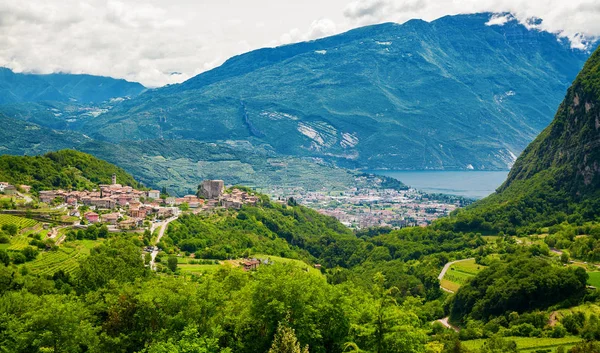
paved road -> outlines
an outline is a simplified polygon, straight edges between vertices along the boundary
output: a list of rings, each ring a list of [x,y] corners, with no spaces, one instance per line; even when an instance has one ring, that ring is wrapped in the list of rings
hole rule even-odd
[[[156,225],[161,227],[158,234],[155,244],[155,245],[158,244],[163,236],[166,230],[169,223],[177,219],[177,216],[168,219],[160,223],[156,223],[158,224]],[[156,270],[155,259],[158,253],[158,248],[155,246],[155,248],[151,254],[150,268],[153,270]],[[154,223],[152,227],[152,232],[154,229]]]

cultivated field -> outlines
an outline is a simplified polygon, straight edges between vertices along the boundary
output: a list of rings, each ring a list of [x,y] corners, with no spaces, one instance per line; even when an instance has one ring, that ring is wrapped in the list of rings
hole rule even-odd
[[[588,272],[589,277],[588,282],[588,284],[597,288],[600,288],[600,272]]]
[[[456,292],[459,288],[473,277],[479,272],[485,268],[485,266],[479,265],[474,262],[476,261],[472,259],[459,262],[452,265],[448,270],[441,281],[441,286],[446,289]]]
[[[43,275],[52,275],[61,269],[67,273],[72,273],[77,269],[79,260],[90,253],[90,249],[97,245],[98,241],[83,240],[68,243],[63,245],[56,251],[49,251],[41,253],[36,260],[25,264],[29,270],[35,273]]]
[[[204,274],[216,271],[221,267],[228,264],[232,266],[238,266],[243,259],[230,260],[226,261],[222,264],[193,264],[189,262],[196,260],[191,258],[182,257],[178,257],[178,267],[183,273]],[[267,259],[274,263],[287,264],[291,264],[296,267],[298,267],[315,274],[320,274],[321,272],[308,264],[300,260],[290,259],[276,256],[259,254],[256,254],[251,257],[263,260]],[[166,265],[168,257],[161,258],[161,262],[165,267]]]
[[[554,353],[559,346],[564,346],[565,348],[569,348],[583,340],[581,338],[573,336],[568,336],[563,338],[548,338],[526,337],[507,337],[504,339],[516,342],[518,351],[526,353],[535,352],[539,350],[542,351],[545,349]],[[462,344],[470,350],[479,350],[483,345],[486,339],[476,339],[478,340],[463,341]]]
[[[20,229],[26,228],[34,226],[37,222],[36,221],[31,219],[4,214],[0,214],[0,228],[2,225],[9,224],[15,224]]]

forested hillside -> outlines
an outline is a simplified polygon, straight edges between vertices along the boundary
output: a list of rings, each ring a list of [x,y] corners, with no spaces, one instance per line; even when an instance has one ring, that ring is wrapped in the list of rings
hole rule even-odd
[[[0,123],[2,127],[0,130],[0,154],[21,155],[32,155],[45,153],[66,148],[72,148],[90,140],[90,139],[80,133],[68,131],[55,130],[32,123],[9,117],[0,112]]]
[[[600,213],[600,50],[596,50],[570,88],[553,121],[527,148],[517,161],[511,171],[506,182],[494,194],[455,214],[450,222],[455,229],[472,229],[516,232],[519,228],[529,232],[534,232],[541,227],[555,225],[567,220],[573,224],[580,225],[586,221],[598,221]]]
[[[133,177],[122,169],[104,161],[87,154],[73,150],[63,150],[55,152],[51,152],[41,156],[14,156],[4,155],[0,156],[0,181],[8,182],[14,185],[19,185],[23,184],[31,186],[36,191],[47,189],[89,189],[94,188],[99,184],[110,184],[113,173],[117,175],[118,182],[124,185],[139,186]]]

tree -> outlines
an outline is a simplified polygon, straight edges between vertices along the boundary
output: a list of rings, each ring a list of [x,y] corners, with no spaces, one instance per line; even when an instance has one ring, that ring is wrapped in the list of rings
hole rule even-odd
[[[31,261],[35,259],[39,253],[38,250],[30,246],[26,247],[22,250],[22,252],[23,254],[27,260],[27,261]]]
[[[11,236],[13,236],[17,235],[18,231],[18,228],[16,224],[6,224],[2,225],[2,230],[9,234]]]
[[[167,191],[166,187],[163,186],[163,187],[160,194],[160,198],[164,200],[165,199],[170,196],[168,192]]]
[[[15,252],[12,256],[12,260],[14,264],[21,264],[26,262],[28,260],[22,252]]]
[[[268,353],[309,353],[308,346],[307,344],[302,350],[300,344],[297,340],[295,333],[295,330],[289,327],[285,321],[280,322],[272,344],[270,349],[269,349]]]
[[[580,343],[573,348],[568,352],[573,353],[600,353],[600,343],[592,341],[588,342]]]
[[[78,286],[80,291],[86,291],[98,289],[104,286],[113,280],[119,283],[131,282],[138,278],[144,278],[148,273],[146,268],[145,268],[140,248],[129,239],[117,238],[110,239],[92,250],[89,256],[80,262],[78,280]]]
[[[150,253],[146,253],[144,257],[145,264],[150,264],[152,257]]]
[[[168,259],[167,265],[169,269],[173,272],[176,272],[178,262],[177,257],[173,256],[170,256]]]
[[[0,263],[2,263],[6,266],[8,266],[10,263],[10,257],[5,249],[0,249]]]
[[[417,305],[418,299],[407,299],[400,307],[394,298],[398,291],[397,287],[385,288],[386,279],[382,273],[376,273],[373,279],[373,289],[374,299],[365,303],[365,319],[369,321],[353,326],[358,344],[367,350],[379,353],[404,352],[421,352],[426,339],[424,332],[420,328],[420,319],[414,314],[413,307]]]
[[[19,316],[8,320],[13,320],[9,325],[19,327],[20,331],[8,331],[3,338],[13,352],[77,352],[88,351],[98,344],[97,330],[92,323],[93,319],[88,310],[82,302],[71,300],[68,296],[60,295],[37,296],[27,293],[21,293],[21,301],[27,304],[22,308]]]
[[[98,230],[97,236],[101,238],[107,238],[109,233],[108,228],[106,225],[102,225]]]

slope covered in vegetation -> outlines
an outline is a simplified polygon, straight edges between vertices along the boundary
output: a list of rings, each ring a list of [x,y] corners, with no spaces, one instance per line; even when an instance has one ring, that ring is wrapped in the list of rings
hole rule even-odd
[[[66,189],[88,189],[93,188],[100,184],[110,184],[112,175],[116,173],[118,182],[124,185],[139,186],[133,177],[122,169],[88,154],[72,150],[62,150],[55,152],[51,152],[41,156],[16,156],[4,155],[0,156],[0,180],[16,185],[24,184],[32,186],[34,190],[55,189],[59,188]]]
[[[567,220],[571,223],[580,224],[585,221],[597,220],[600,215],[600,50],[596,50],[570,88],[553,121],[527,148],[519,158],[512,169],[506,182],[492,195],[455,214],[453,218],[447,221],[440,222],[440,225],[452,227],[456,230],[489,230],[513,233],[518,229],[533,232],[542,227],[560,223]]]

